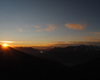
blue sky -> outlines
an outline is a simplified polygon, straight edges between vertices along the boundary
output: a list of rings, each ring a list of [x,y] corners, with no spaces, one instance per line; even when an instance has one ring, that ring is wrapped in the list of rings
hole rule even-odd
[[[95,43],[100,43],[100,23],[99,25],[100,17],[100,4],[99,6],[100,0],[0,0],[0,42],[1,44],[5,42],[6,41],[9,45],[22,46],[27,46],[46,45],[54,45],[61,44],[59,45],[66,44],[78,44],[76,43],[84,44],[85,41],[87,43],[85,44],[90,44],[89,42],[91,42],[91,44]]]

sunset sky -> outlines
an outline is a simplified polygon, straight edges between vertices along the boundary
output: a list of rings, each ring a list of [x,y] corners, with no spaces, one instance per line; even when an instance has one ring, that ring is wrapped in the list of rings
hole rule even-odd
[[[80,44],[99,45],[100,45],[100,0],[0,0],[0,44],[6,43],[10,45],[11,46],[63,46]]]

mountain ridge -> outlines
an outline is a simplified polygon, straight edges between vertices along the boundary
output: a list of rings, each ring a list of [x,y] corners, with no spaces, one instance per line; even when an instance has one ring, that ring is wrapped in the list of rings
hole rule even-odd
[[[61,77],[65,77],[65,76],[64,72],[68,72],[67,71],[69,68],[67,70],[66,66],[62,65],[62,64],[51,61],[50,61],[36,57],[25,53],[14,49],[9,47],[6,48],[0,47],[0,76],[1,80],[7,80],[5,79],[11,80],[26,79],[32,79],[36,78],[39,79],[40,77],[45,79],[43,80],[47,80],[46,77],[50,77],[50,79],[54,77],[54,78],[58,77],[56,78],[60,78],[64,80],[65,80],[65,79]],[[63,73],[63,75],[61,74],[59,73]],[[59,76],[54,75],[56,74]]]
[[[49,57],[57,60],[63,63],[64,64],[68,64],[68,65],[76,63],[74,64],[77,65],[75,64],[80,64],[90,61],[92,59],[97,57],[100,56],[100,47],[95,46],[91,46],[81,45],[79,46],[73,46],[63,47],[65,48],[58,47],[54,48],[43,54],[44,55],[48,56]]]

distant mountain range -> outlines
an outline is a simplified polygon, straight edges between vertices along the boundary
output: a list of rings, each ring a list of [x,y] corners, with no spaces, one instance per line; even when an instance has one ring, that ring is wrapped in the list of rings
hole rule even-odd
[[[48,57],[46,55],[40,54],[43,53],[43,51],[45,52],[49,50],[43,50],[44,51],[41,50],[35,49],[31,47],[15,47],[13,48],[19,51],[21,51],[34,56],[44,59],[49,60],[53,60],[53,59]],[[56,60],[54,60],[54,61],[55,61]]]
[[[61,62],[64,64],[68,65],[81,64],[89,61],[93,59],[93,58],[100,57],[100,47],[94,46],[89,46],[81,45],[79,46],[71,46],[63,48],[59,47],[54,48],[50,50],[49,51],[44,53],[43,55],[47,56]]]
[[[66,56],[66,51],[68,56],[70,56],[69,55],[74,57],[74,56],[78,58],[78,60],[81,60],[82,56],[85,57],[87,56],[89,59],[90,57],[92,58],[88,60],[90,61],[85,61],[84,63],[72,66],[66,66],[58,62],[51,60],[51,61],[46,59],[41,58],[25,53],[21,51],[19,51],[10,47],[3,48],[5,47],[0,46],[0,80],[19,80],[19,79],[23,80],[25,79],[30,80],[34,79],[37,80],[41,79],[48,80],[60,79],[61,80],[99,80],[100,78],[100,62],[100,58],[99,53],[100,55],[100,49],[99,47],[91,46],[84,46],[80,45],[82,46],[71,46],[63,48],[55,48],[43,54],[49,54],[50,56],[51,52],[53,55],[56,54],[55,57],[56,58],[57,53],[58,55],[57,57],[61,56],[60,55],[64,58],[62,55]],[[68,60],[71,58],[72,60],[71,56]],[[81,56],[81,58],[78,57]],[[73,59],[72,61],[74,61]],[[71,62],[70,60],[69,62]],[[92,53],[89,53],[90,52]],[[79,56],[76,56],[77,55]]]
[[[91,46],[81,45],[79,46],[70,46],[62,48],[60,47],[56,47],[50,50],[45,51],[42,55],[41,52],[40,54],[41,50],[39,50],[29,47],[15,47],[16,50],[22,51],[29,54],[42,58],[49,59],[53,60],[58,61],[66,65],[75,65],[84,63],[89,61],[92,60],[92,59],[100,56],[100,47],[95,46]]]

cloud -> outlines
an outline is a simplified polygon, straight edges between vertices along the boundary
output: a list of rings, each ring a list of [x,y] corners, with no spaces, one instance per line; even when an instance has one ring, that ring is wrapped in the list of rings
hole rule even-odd
[[[89,41],[92,42],[90,41],[95,42],[100,42],[100,32],[91,32],[87,35],[89,36],[80,37],[83,39],[87,41]]]
[[[71,46],[84,45],[93,45],[100,46],[100,41],[95,41],[97,42],[93,41],[89,42],[90,41],[72,41],[68,42],[64,41],[66,42],[62,41],[56,41],[52,43],[52,46],[57,47],[64,47]]]
[[[0,43],[14,43],[14,41],[0,41]]]
[[[96,38],[90,37],[83,37],[84,39],[93,40]]]
[[[0,43],[29,43],[31,41],[0,41]]]
[[[47,24],[47,28],[36,30],[37,32],[46,31],[51,31],[56,29],[58,27],[55,27],[55,26],[51,24]],[[37,27],[39,27],[38,25]]]
[[[50,42],[46,44],[42,44],[42,46],[40,45],[37,46],[46,47],[44,48],[48,47],[52,47],[50,48],[57,47],[63,47],[72,46],[85,45],[93,45],[100,46],[100,42],[98,41],[99,42],[90,41],[92,42],[86,41],[68,41],[70,42],[64,41],[53,41],[55,42]]]
[[[87,42],[83,41],[57,41],[53,42],[50,43],[54,44],[85,44]]]
[[[51,42],[49,43],[56,44],[65,44],[67,42],[63,41],[57,41],[55,42]]]
[[[40,28],[42,26],[34,25],[35,28]]]
[[[51,31],[57,28],[53,25],[49,24],[46,25],[49,27],[43,30],[50,31]]]
[[[17,30],[15,31],[23,32],[25,30],[23,26],[23,29],[22,26],[15,26],[13,27]]]
[[[100,41],[100,36],[99,35],[96,35],[88,37],[84,37],[82,38],[90,41],[92,41],[96,42]]]
[[[19,32],[23,32],[23,29],[21,28],[18,29]]]
[[[85,27],[85,25],[77,24],[72,23],[69,23],[65,24],[66,27],[70,29],[81,30],[83,30]]]
[[[93,32],[93,34],[95,34],[99,35],[100,33],[100,32]]]

